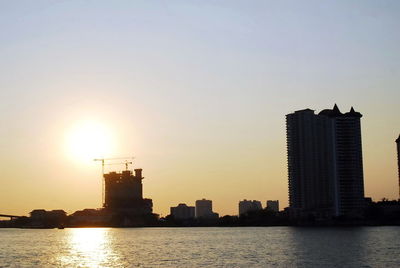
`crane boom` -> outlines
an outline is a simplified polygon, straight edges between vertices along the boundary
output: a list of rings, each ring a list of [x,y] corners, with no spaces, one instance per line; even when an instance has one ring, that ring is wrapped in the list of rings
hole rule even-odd
[[[125,165],[126,170],[128,170],[128,166],[129,164],[133,164],[133,162],[131,161],[123,161],[125,162],[110,163],[105,163],[105,165],[123,165],[121,164]]]
[[[104,208],[105,196],[105,186],[104,169],[105,165],[121,164],[125,164],[126,170],[128,170],[128,165],[133,163],[132,161],[128,161],[128,159],[134,159],[134,157],[117,157],[113,158],[97,158],[93,160],[101,162],[102,166],[102,204]],[[106,161],[115,160],[120,160],[122,159],[126,160],[122,163],[106,163]]]

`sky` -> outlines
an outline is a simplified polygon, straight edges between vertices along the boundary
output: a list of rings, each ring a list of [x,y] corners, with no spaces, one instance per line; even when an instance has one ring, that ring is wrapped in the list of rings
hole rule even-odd
[[[133,168],[143,168],[144,197],[153,198],[154,212],[166,217],[170,207],[183,203],[194,205],[196,199],[207,198],[213,200],[213,210],[221,215],[238,214],[238,201],[245,199],[260,200],[265,205],[266,200],[279,200],[281,209],[288,205],[285,115],[308,107],[318,112],[337,104],[344,113],[352,106],[363,114],[362,125],[365,195],[377,200],[382,198],[397,199],[399,193],[395,140],[400,132],[400,1],[146,1],[6,1],[0,1],[0,213],[26,215],[33,209],[63,209],[69,213],[82,209],[101,207],[101,165],[92,158],[104,157],[135,156]],[[124,165],[107,166],[107,170],[122,170]]]

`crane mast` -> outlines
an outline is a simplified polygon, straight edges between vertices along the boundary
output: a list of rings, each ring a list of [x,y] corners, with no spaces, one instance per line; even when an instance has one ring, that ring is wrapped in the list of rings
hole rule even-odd
[[[99,162],[101,162],[102,168],[102,205],[104,208],[105,196],[105,181],[104,174],[105,165],[109,165],[124,164],[126,168],[126,170],[128,170],[128,166],[129,164],[133,164],[133,162],[128,160],[134,159],[134,157],[118,157],[116,158],[102,158],[94,159],[94,161]],[[120,163],[121,162],[113,163],[106,163],[106,161],[121,160],[125,160],[124,162]]]

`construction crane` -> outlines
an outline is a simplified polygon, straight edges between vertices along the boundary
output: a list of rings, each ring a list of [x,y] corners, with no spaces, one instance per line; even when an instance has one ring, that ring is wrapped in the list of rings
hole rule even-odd
[[[133,164],[133,162],[131,161],[125,160],[124,162],[108,163],[103,164],[106,165],[123,165],[121,164],[125,165],[126,171],[128,170],[128,166],[129,164]]]
[[[101,162],[102,166],[102,204],[104,208],[105,196],[105,186],[104,169],[105,165],[121,164],[125,164],[126,168],[127,171],[128,169],[128,165],[133,163],[132,161],[128,161],[128,159],[134,159],[134,157],[118,157],[114,158],[102,158],[94,159],[94,161],[98,161]],[[106,161],[120,160],[123,159],[126,161],[122,163],[106,163]]]

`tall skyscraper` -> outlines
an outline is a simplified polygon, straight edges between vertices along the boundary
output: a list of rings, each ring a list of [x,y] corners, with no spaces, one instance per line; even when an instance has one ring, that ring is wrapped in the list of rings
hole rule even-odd
[[[399,136],[396,140],[397,146],[397,152],[398,164],[398,168],[399,184],[399,200],[400,198],[400,134]]]
[[[354,215],[359,213],[363,207],[364,201],[364,194],[361,137],[360,119],[362,115],[351,108],[350,112],[342,114],[336,104],[333,109],[326,109],[315,115],[314,110],[307,109],[286,115],[289,187],[289,207],[305,213],[311,213],[317,216],[322,217],[345,215]]]

